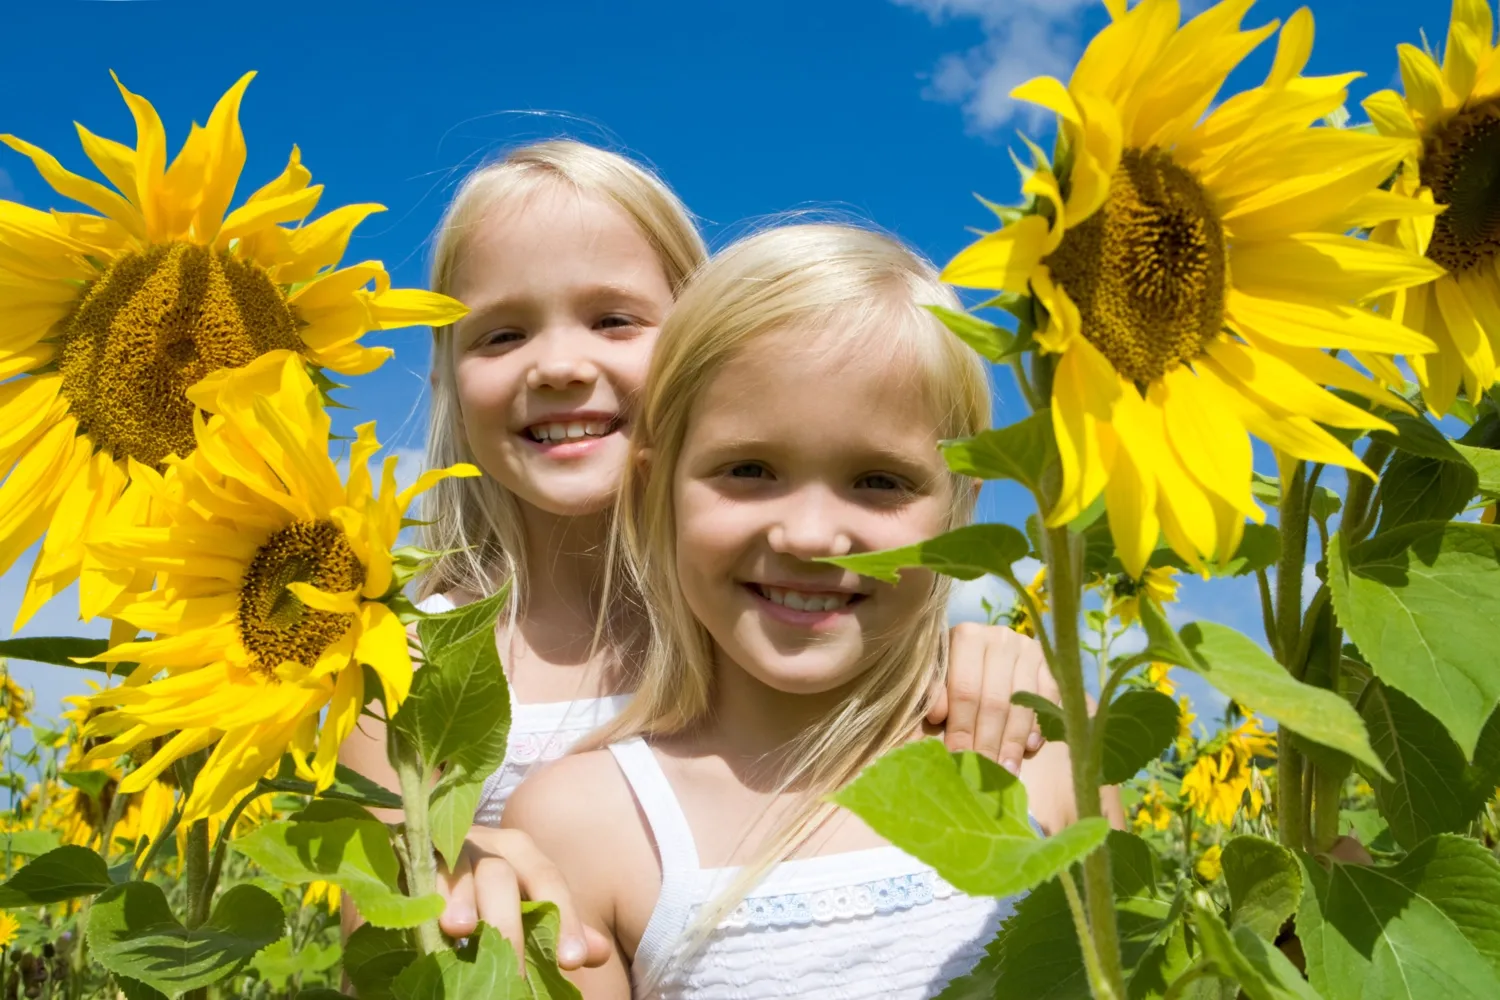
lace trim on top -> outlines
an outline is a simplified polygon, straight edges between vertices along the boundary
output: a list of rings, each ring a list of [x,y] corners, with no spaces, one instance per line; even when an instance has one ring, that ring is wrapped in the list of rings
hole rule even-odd
[[[930,870],[815,891],[751,897],[742,900],[720,924],[720,928],[733,929],[800,926],[869,917],[908,909],[952,896],[956,890],[945,880]]]

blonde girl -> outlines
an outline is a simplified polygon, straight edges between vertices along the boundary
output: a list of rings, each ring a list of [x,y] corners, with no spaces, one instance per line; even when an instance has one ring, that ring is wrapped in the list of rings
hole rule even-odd
[[[435,612],[479,598],[510,582],[513,597],[496,633],[514,700],[508,759],[486,785],[465,857],[450,877],[444,931],[466,935],[481,917],[518,941],[520,896],[555,899],[564,915],[559,957],[566,967],[606,953],[603,938],[587,934],[574,917],[567,888],[543,854],[521,833],[496,830],[506,799],[529,769],[562,755],[576,739],[616,717],[633,689],[643,618],[637,595],[624,591],[606,604],[602,601],[603,557],[615,498],[636,421],[636,403],[658,332],[690,274],[704,262],[705,247],[682,203],[657,177],[622,156],[569,140],[524,146],[473,174],[461,185],[441,224],[434,247],[433,287],[462,300],[472,311],[458,323],[435,331],[427,465],[473,462],[487,475],[427,495],[423,545],[446,553],[422,581],[424,608]],[[1040,742],[1029,711],[1008,712],[1011,690],[1048,690],[1035,649],[1004,629],[967,629],[953,635],[954,680],[933,715],[947,715],[953,744],[975,747],[1015,765]],[[345,746],[343,761],[393,787],[379,725],[364,724]],[[611,644],[593,642],[601,607],[608,607]]]
[[[966,897],[824,798],[885,750],[921,735],[932,691],[944,670],[946,580],[911,571],[895,587],[874,583],[818,559],[910,544],[961,524],[971,516],[976,488],[944,467],[937,444],[989,426],[989,391],[983,364],[922,307],[956,304],[930,266],[887,237],[847,226],[803,225],[773,229],[728,248],[689,284],[660,335],[639,409],[620,497],[618,591],[643,594],[651,623],[635,697],[589,749],[533,774],[514,794],[502,823],[525,833],[562,868],[584,921],[608,931],[613,952],[603,966],[574,973],[588,997],[766,998],[787,996],[930,997],[976,962],[1011,902]],[[1047,747],[1022,768],[1037,819],[1051,831],[1073,817],[1065,746]]]

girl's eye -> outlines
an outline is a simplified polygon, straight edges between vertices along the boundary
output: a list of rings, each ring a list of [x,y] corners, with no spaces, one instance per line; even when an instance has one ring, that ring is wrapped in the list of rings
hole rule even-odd
[[[641,325],[634,319],[627,316],[616,314],[611,314],[601,319],[598,324],[601,328],[608,329],[620,329],[634,327]]]
[[[886,491],[905,492],[910,488],[902,481],[893,475],[876,473],[863,476],[856,482],[856,486],[864,488]]]
[[[756,479],[769,477],[769,470],[759,463],[751,462],[746,462],[732,466],[727,473],[731,478]]]
[[[515,330],[494,330],[481,335],[476,341],[476,347],[484,347],[497,346],[522,341],[525,336],[522,332]]]

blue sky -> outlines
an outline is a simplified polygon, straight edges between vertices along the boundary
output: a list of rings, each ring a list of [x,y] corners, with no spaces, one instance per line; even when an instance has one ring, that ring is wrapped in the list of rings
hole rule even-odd
[[[58,0],[6,12],[12,44],[0,64],[0,128],[42,146],[81,173],[86,165],[71,124],[76,119],[97,133],[130,143],[134,129],[107,71],[156,103],[174,147],[242,71],[259,69],[241,114],[250,149],[241,197],[278,173],[293,142],[325,191],[323,209],[354,201],[379,201],[391,209],[364,224],[345,260],[383,259],[399,285],[423,283],[429,237],[449,193],[466,170],[509,145],[564,134],[627,151],[653,164],[698,215],[715,247],[767,216],[793,209],[833,210],[873,220],[942,263],[971,238],[964,228],[990,222],[971,192],[1004,202],[1018,195],[1009,153],[1018,127],[1045,139],[1045,126],[1003,98],[1010,85],[1042,72],[1065,76],[1083,43],[1104,21],[1103,5],[1081,0],[774,0],[770,2],[342,4],[190,4],[173,0]],[[1397,42],[1443,38],[1448,5],[1338,0],[1314,5],[1319,30],[1311,72],[1367,71],[1354,97],[1394,84]],[[382,439],[419,457],[428,334],[413,329],[376,336],[398,350],[392,362],[343,393],[359,420],[378,418]],[[1242,582],[1190,583],[1176,617],[1218,619],[1260,636],[1255,589]],[[0,149],[0,196],[42,207],[62,206],[24,158]],[[82,680],[63,669],[13,663],[18,678],[37,688],[45,713]],[[983,518],[1020,523],[1026,512],[1017,493],[995,488],[984,495]],[[7,628],[18,602],[28,557],[0,581],[0,619]],[[79,631],[63,603],[57,603],[23,634]],[[1230,83],[1257,83],[1272,58],[1268,42]],[[1247,24],[1289,15],[1297,5],[1267,0],[1252,9]],[[997,403],[1001,421],[1022,415],[1003,374]]]

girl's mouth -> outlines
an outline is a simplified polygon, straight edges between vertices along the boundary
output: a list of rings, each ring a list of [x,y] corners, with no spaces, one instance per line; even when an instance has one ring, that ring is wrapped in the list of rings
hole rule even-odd
[[[533,442],[541,444],[553,444],[605,437],[619,429],[621,421],[617,417],[606,420],[583,420],[539,422],[525,428],[522,435]]]
[[[784,623],[803,626],[826,624],[847,613],[868,595],[837,591],[804,591],[748,582],[745,587],[768,616]]]

